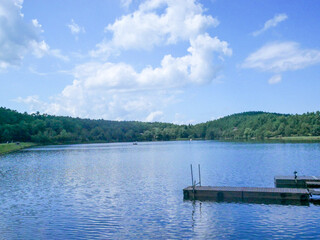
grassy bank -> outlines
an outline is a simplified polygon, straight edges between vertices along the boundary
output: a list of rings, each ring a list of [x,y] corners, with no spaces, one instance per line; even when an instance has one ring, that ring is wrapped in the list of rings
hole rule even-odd
[[[297,136],[293,137],[282,137],[281,140],[290,141],[300,141],[304,142],[304,141],[306,142],[311,141],[315,141],[316,143],[316,141],[320,142],[320,136]]]
[[[269,141],[274,141],[293,143],[313,143],[320,142],[320,136],[292,136],[290,137],[273,137],[266,140]]]
[[[27,142],[23,142],[21,143],[6,143],[0,144],[0,155],[5,154],[11,152],[17,151],[22,149],[25,148],[31,147],[37,145],[34,143]]]
[[[292,136],[290,137],[275,137],[260,139],[256,139],[252,138],[250,139],[216,139],[219,141],[225,142],[223,141],[230,142],[239,142],[258,143],[320,143],[320,136]]]

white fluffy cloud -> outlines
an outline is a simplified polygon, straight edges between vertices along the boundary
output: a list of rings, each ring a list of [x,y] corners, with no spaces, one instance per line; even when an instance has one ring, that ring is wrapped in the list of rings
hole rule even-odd
[[[60,58],[66,60],[66,58],[61,54],[59,50],[51,50],[47,43],[39,40],[39,36],[42,31],[40,22],[36,19],[31,20],[33,21],[27,22],[25,21],[22,13],[21,12],[23,1],[21,0],[1,0],[0,5],[0,68],[6,68],[10,66],[16,66],[20,64],[23,58],[28,52],[32,52],[36,57],[42,57],[45,55],[49,55]]]
[[[43,111],[53,114],[59,114],[94,118],[117,119],[121,120],[126,119],[146,120],[152,121],[161,119],[162,108],[175,101],[175,97],[180,88],[192,85],[206,84],[211,82],[215,78],[220,67],[219,63],[222,56],[230,56],[232,52],[227,43],[218,39],[217,37],[213,38],[207,34],[203,34],[190,41],[190,46],[187,55],[180,57],[174,57],[171,55],[164,56],[159,67],[154,68],[149,66],[137,72],[132,66],[124,63],[113,63],[109,62],[103,63],[93,62],[82,64],[76,67],[73,72],[75,79],[71,85],[66,86],[62,93],[55,97],[51,104],[43,103],[39,104]]]
[[[37,57],[37,58],[41,58],[45,56],[46,55],[52,56],[60,59],[64,61],[68,61],[69,59],[68,57],[63,55],[60,50],[56,49],[51,49],[49,45],[43,40],[38,42],[34,40],[30,42],[30,44],[32,51],[33,55]]]
[[[276,15],[271,19],[265,22],[265,23],[263,28],[259,30],[254,32],[253,35],[253,36],[257,36],[264,32],[270,28],[275,27],[281,22],[286,20],[289,17],[285,14],[278,14]]]
[[[271,77],[268,81],[269,84],[276,84],[280,82],[281,82],[282,78],[282,76],[278,74],[279,75],[275,75]]]
[[[209,83],[215,78],[220,66],[219,64],[220,58],[215,57],[215,53],[221,56],[230,56],[233,52],[228,46],[227,42],[219,40],[217,37],[213,38],[207,34],[203,34],[190,41],[190,46],[188,49],[189,54],[176,58],[171,55],[167,55],[162,59],[160,67],[154,68],[149,66],[138,72],[130,65],[123,63],[116,64],[108,62],[103,64],[99,63],[89,63],[78,66],[75,70],[75,78],[81,79],[81,83],[87,88],[97,88],[130,90],[143,89],[165,89],[177,87],[182,87],[188,84],[202,84]]]
[[[78,24],[77,25],[73,19],[72,18],[71,23],[67,24],[67,27],[70,29],[71,33],[76,35],[77,34],[81,33],[85,33],[85,30],[82,26],[81,28]]]
[[[295,42],[280,42],[268,44],[262,47],[248,56],[242,65],[243,68],[251,68],[269,72],[278,73],[270,78],[268,82],[271,84],[279,83],[282,79],[280,73],[288,71],[293,71],[305,68],[312,65],[320,63],[320,51],[315,49],[301,49],[299,44]]]
[[[42,30],[42,25],[39,23],[37,19],[33,19],[32,22],[32,23],[34,26],[35,27],[39,29],[40,29],[41,32],[45,32]]]
[[[111,40],[105,40],[98,44],[97,45],[97,49],[91,52],[91,56],[109,56],[110,52],[115,49],[123,50],[134,49],[151,49],[155,46],[166,44],[174,44],[181,40],[185,40],[187,41],[198,36],[199,34],[203,34],[209,26],[217,26],[219,23],[217,19],[203,14],[204,11],[201,5],[194,0],[150,0],[141,4],[138,10],[130,14],[123,16],[115,21],[113,24],[109,24],[105,29],[105,31],[111,32],[113,36]]]
[[[175,103],[182,89],[211,83],[217,76],[221,68],[224,57],[232,55],[232,51],[227,42],[221,40],[217,37],[212,37],[204,30],[210,26],[216,26],[219,22],[211,16],[202,15],[204,11],[199,3],[194,0],[148,0],[140,5],[138,10],[130,14],[123,16],[107,27],[107,31],[111,31],[112,35],[110,39],[97,45],[98,49],[92,52],[93,56],[107,55],[114,50],[121,52],[130,49],[138,49],[140,54],[147,49],[153,49],[159,46],[164,47],[170,44],[177,44],[181,41],[189,43],[186,55],[177,57],[172,54],[164,55],[158,66],[147,65],[139,71],[131,65],[124,62],[115,63],[98,58],[94,61],[87,62],[77,65],[73,71],[74,79],[73,83],[65,87],[61,93],[51,99],[50,103],[38,102],[39,98],[19,99],[19,101],[27,103],[38,104],[39,109],[50,114],[110,119],[155,121],[161,120],[164,114],[164,109],[170,104]],[[39,49],[46,49],[45,44]]]
[[[25,98],[22,98],[20,97],[14,100],[17,102],[27,104],[32,112],[35,112],[40,110],[43,111],[45,110],[44,104],[47,104],[43,102],[42,102],[37,95],[32,95],[34,96],[29,96]]]
[[[255,52],[249,55],[245,60],[242,66],[245,68],[255,68],[264,71],[269,71],[278,73],[293,70],[303,69],[304,68],[314,64],[320,63],[320,51],[315,49],[301,49],[298,43],[294,42],[282,42],[280,43],[276,43],[268,44],[264,46]]]
[[[161,117],[163,116],[163,112],[161,111],[154,111],[156,112],[151,112],[147,117],[145,120],[145,121],[150,122],[156,121],[160,121]]]
[[[0,3],[0,68],[5,68],[11,65],[19,65],[21,60],[27,51],[29,46],[30,42],[37,39],[37,28],[31,22],[26,24],[23,20],[23,16],[21,13],[22,1],[2,0]]]

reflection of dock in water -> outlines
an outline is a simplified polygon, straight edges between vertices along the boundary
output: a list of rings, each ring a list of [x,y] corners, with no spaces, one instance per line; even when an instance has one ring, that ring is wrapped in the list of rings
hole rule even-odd
[[[238,187],[216,186],[201,186],[201,182],[200,165],[198,165],[199,175],[199,182],[194,181],[192,166],[191,164],[191,171],[192,185],[183,189],[184,200],[211,200],[221,202],[221,201],[232,202],[245,202],[268,203],[293,204],[309,204],[309,202],[316,202],[320,200],[320,179],[319,177],[310,177],[304,176],[298,177],[296,172],[294,172],[294,176],[278,176],[274,178],[276,188],[250,187]]]

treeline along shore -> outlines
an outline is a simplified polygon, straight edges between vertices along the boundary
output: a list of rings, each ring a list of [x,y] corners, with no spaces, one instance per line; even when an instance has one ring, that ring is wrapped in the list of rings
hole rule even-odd
[[[235,114],[211,121],[194,125],[180,125],[156,122],[152,123],[133,121],[120,121],[96,120],[56,116],[36,113],[34,114],[20,113],[16,111],[1,107],[0,110],[0,143],[15,142],[31,142],[41,144],[89,143],[90,142],[119,142],[142,141],[163,141],[187,139],[230,140],[268,140],[272,139],[297,140],[311,140],[320,141],[320,111],[298,115],[281,114],[261,112],[248,112]]]

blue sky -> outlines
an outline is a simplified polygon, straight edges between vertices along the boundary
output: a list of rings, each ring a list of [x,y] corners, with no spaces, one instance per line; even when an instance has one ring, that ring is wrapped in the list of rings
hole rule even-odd
[[[267,1],[235,0],[150,0],[146,1],[128,0],[53,1],[49,0],[1,0],[0,8],[0,105],[23,112],[37,112],[87,118],[119,120],[160,121],[178,123],[198,123],[235,113],[254,110],[284,113],[302,113],[320,110],[320,3],[316,0],[305,1],[295,0],[273,0]]]

